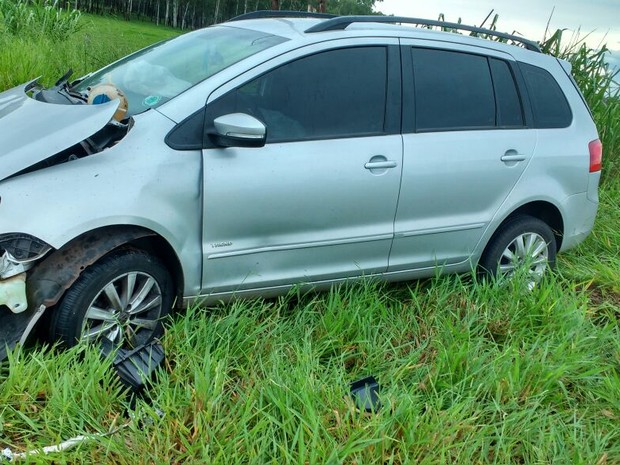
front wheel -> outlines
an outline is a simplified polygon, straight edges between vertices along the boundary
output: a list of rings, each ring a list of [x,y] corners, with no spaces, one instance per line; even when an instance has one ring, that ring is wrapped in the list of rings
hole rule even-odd
[[[111,253],[87,268],[65,294],[52,315],[50,334],[54,340],[60,340],[66,348],[81,342],[92,342],[105,337],[116,346],[127,348],[137,347],[148,342],[163,332],[162,319],[170,313],[173,300],[174,289],[170,275],[165,266],[155,257],[143,251],[132,249],[122,249]]]
[[[487,246],[479,262],[479,267],[482,274],[494,276],[498,278],[504,277],[509,279],[522,272],[526,279],[528,288],[532,288],[539,282],[548,271],[554,268],[557,250],[555,237],[550,227],[543,221],[527,215],[523,215],[514,218],[506,223],[493,237]]]

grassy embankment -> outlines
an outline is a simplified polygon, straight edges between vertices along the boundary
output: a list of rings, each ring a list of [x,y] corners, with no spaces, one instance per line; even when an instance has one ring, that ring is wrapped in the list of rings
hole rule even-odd
[[[619,103],[596,95],[602,85],[594,74],[581,80],[593,84],[589,97],[607,146],[615,147],[605,160],[606,173],[595,231],[581,247],[561,256],[556,276],[529,293],[519,287],[479,285],[467,277],[444,277],[397,286],[358,285],[312,296],[235,303],[211,309],[194,308],[174,320],[164,340],[168,360],[148,398],[137,403],[138,415],[146,415],[151,420],[141,424],[134,422],[110,436],[87,443],[76,450],[31,461],[43,463],[241,463],[620,463],[620,284],[618,171],[610,162],[620,157],[617,128],[620,115]],[[39,349],[18,354],[0,368],[0,446],[29,451],[81,434],[111,431],[125,423],[126,400],[108,367],[90,347],[61,352]],[[0,35],[0,86],[1,90],[41,74],[50,83],[72,66],[78,76],[124,53],[175,33],[150,26],[85,16],[81,31],[62,43]],[[345,398],[349,381],[374,373],[382,385],[383,410],[368,417],[356,412]],[[163,419],[155,415],[155,407],[166,413]]]
[[[37,34],[32,35],[21,33],[17,35],[2,33],[2,24],[0,20],[0,89],[4,90],[41,76],[44,84],[51,85],[70,68],[74,69],[73,79],[99,68],[129,53],[158,41],[178,35],[179,31],[146,23],[130,22],[92,15],[81,15],[77,32],[65,38],[41,37]]]

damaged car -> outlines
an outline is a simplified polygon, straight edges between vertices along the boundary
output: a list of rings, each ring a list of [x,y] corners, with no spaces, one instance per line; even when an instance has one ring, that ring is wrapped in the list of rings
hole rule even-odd
[[[105,338],[118,346],[137,347],[162,333],[162,321],[172,310],[196,301],[209,303],[234,297],[275,296],[299,285],[320,288],[364,276],[396,281],[472,270],[509,277],[521,268],[532,287],[554,266],[556,253],[574,247],[591,232],[597,209],[602,149],[592,117],[570,74],[570,64],[542,53],[537,44],[522,38],[459,24],[400,17],[348,17],[286,12],[256,12],[146,48],[75,81],[69,72],[48,89],[36,80],[0,93],[0,359],[37,329],[66,347]],[[428,29],[432,26],[481,33],[508,43]]]

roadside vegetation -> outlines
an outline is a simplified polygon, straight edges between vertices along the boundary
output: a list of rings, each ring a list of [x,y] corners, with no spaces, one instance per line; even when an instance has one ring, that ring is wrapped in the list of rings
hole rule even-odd
[[[0,90],[4,90],[29,81],[40,76],[44,85],[51,85],[71,68],[74,72],[73,79],[78,78],[134,51],[156,42],[179,35],[181,31],[166,27],[145,23],[124,21],[115,18],[69,12],[65,11],[47,16],[61,23],[68,21],[68,25],[56,29],[71,30],[60,38],[41,32],[22,33],[24,25],[12,26],[11,20],[5,15],[13,10],[6,6],[11,0],[0,0]],[[53,26],[43,26],[37,22],[36,31],[42,31]],[[21,22],[28,22],[28,14],[22,14]],[[78,22],[72,22],[77,16]]]
[[[168,358],[154,383],[136,404],[134,416],[127,416],[128,399],[106,360],[101,360],[94,347],[79,347],[64,352],[44,346],[15,353],[0,368],[0,447],[25,452],[80,435],[111,432],[70,451],[29,459],[29,463],[115,463],[124,464],[177,463],[346,463],[350,464],[461,463],[620,463],[620,187],[620,97],[612,85],[603,53],[581,43],[565,45],[557,34],[544,46],[574,63],[574,74],[596,118],[605,148],[600,210],[593,234],[579,248],[559,256],[558,272],[530,292],[516,284],[483,284],[468,276],[450,276],[398,285],[357,284],[322,293],[240,302],[209,308],[192,308],[172,320],[163,342]],[[0,91],[41,75],[48,85],[72,67],[78,77],[136,49],[179,33],[174,29],[81,14],[70,34],[60,41],[46,35],[15,34],[0,21]],[[349,382],[373,374],[381,385],[382,408],[375,414],[359,413],[347,397]]]

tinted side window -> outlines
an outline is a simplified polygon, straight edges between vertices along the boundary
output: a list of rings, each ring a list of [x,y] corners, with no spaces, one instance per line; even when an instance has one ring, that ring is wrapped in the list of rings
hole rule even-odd
[[[326,51],[294,61],[271,71],[218,99],[207,107],[207,121],[226,113],[241,112],[251,114],[265,123],[267,127],[267,142],[274,142],[348,137],[353,136],[376,135],[384,133],[386,105],[387,65],[387,49],[383,47],[361,47]]]
[[[544,69],[531,65],[523,63],[519,63],[521,69],[525,80],[531,103],[535,127],[540,128],[560,128],[570,126],[572,119],[572,114],[568,103],[561,89],[551,74]]]
[[[490,58],[489,63],[491,68],[496,99],[497,109],[497,125],[501,127],[522,127],[524,122],[522,109],[520,100],[513,75],[508,64],[504,61],[492,58]]]
[[[482,128],[495,127],[496,109],[490,70],[486,57],[463,53],[439,50],[412,48],[414,73],[416,127],[418,131]]]

